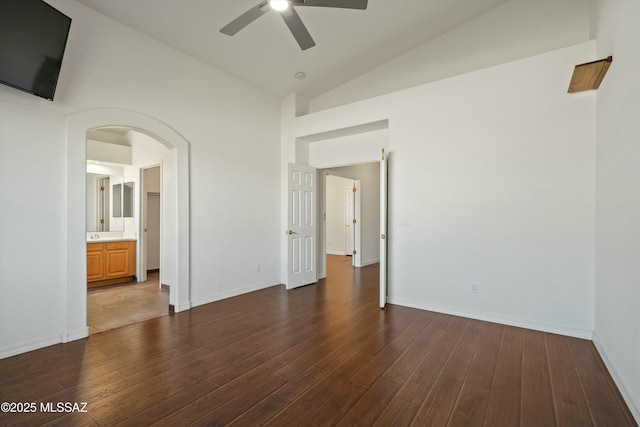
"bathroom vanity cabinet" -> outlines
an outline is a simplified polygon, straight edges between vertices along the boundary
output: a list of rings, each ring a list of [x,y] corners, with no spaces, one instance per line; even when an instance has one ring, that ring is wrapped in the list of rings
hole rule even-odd
[[[89,243],[87,245],[87,281],[88,287],[94,287],[127,282],[135,280],[136,268],[136,240],[120,241]]]

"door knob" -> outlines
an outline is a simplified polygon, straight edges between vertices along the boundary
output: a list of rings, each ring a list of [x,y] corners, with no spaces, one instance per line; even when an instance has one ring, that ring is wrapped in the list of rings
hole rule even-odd
[[[298,234],[292,230],[288,230],[288,234],[290,235],[294,234]]]

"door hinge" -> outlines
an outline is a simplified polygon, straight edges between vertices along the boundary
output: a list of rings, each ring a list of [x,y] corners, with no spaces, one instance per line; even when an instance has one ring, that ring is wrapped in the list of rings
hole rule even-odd
[[[357,220],[355,219],[353,219],[353,224],[356,224],[357,222]]]
[[[104,219],[100,219],[100,224],[104,224],[105,223]]]
[[[103,187],[102,185],[100,188],[100,191],[104,191],[105,189],[104,185]]]
[[[381,160],[384,161],[385,159],[385,152],[384,147],[381,151]]]
[[[357,253],[356,249],[355,251],[354,249],[352,252],[353,255],[356,255]]]
[[[355,194],[357,192],[357,188],[354,186],[352,190]]]

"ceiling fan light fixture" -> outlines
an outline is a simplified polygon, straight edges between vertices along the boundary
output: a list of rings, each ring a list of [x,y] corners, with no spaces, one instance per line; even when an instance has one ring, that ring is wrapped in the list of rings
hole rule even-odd
[[[288,0],[270,0],[268,4],[272,7],[271,8],[277,11],[284,11],[288,9],[290,5]]]

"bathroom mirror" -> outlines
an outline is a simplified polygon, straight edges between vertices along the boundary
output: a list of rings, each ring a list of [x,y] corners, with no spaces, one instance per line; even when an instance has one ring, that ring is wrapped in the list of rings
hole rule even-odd
[[[128,218],[134,216],[134,182],[123,182],[123,197],[122,201],[123,211],[123,216]]]
[[[87,180],[86,191],[86,224],[87,232],[116,231],[124,231],[123,208],[123,190],[124,180],[122,175],[111,175],[107,173],[87,173],[86,175]]]

